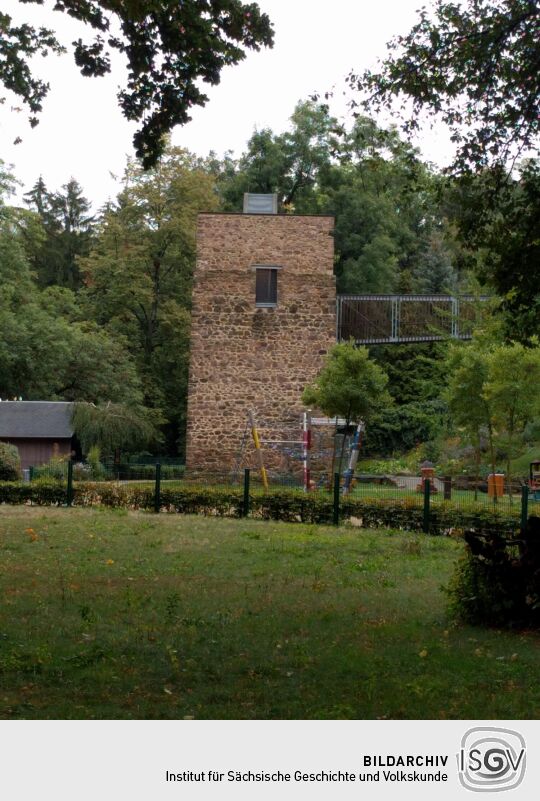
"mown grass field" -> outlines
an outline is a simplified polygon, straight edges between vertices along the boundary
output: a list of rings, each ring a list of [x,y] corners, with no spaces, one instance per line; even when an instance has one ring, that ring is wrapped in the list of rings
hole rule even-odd
[[[503,719],[538,718],[540,711],[540,635],[529,632],[504,632],[457,626],[448,619],[442,585],[447,582],[463,546],[455,539],[391,532],[192,517],[79,509],[52,509],[2,506],[0,510],[0,717],[5,718],[407,718]]]

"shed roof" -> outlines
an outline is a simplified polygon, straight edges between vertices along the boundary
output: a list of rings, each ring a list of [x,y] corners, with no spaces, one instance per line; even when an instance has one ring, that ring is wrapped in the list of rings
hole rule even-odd
[[[67,402],[30,401],[0,401],[0,438],[68,439],[72,437],[73,433],[71,418],[73,403]]]

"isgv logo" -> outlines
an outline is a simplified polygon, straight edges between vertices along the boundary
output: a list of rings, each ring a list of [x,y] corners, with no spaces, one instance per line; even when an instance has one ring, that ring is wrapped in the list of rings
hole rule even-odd
[[[508,729],[492,727],[476,727],[468,730],[462,738],[460,751],[457,756],[460,783],[468,790],[480,792],[493,792],[509,790],[518,786],[523,781],[526,765],[526,747],[524,738],[518,732]]]

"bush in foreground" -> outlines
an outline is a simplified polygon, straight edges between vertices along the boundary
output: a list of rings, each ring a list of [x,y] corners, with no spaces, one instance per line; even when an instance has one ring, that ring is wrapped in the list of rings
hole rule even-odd
[[[15,481],[21,478],[21,467],[19,453],[16,446],[1,442],[0,443],[0,481]]]
[[[525,531],[519,539],[511,539],[496,533],[484,534],[471,531],[466,532],[467,552],[457,564],[456,570],[448,589],[453,613],[462,620],[469,623],[496,626],[519,626],[540,627],[540,517],[530,517]]]

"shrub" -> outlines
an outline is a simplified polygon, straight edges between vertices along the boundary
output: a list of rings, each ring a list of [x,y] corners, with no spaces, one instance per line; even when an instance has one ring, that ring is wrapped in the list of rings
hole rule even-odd
[[[60,481],[65,479],[67,475],[67,464],[69,460],[69,457],[52,456],[48,463],[33,468],[33,478],[54,479]]]
[[[406,473],[411,473],[409,466],[405,459],[390,458],[378,460],[374,459],[358,464],[357,473],[365,473],[371,476],[387,476]],[[415,465],[414,475],[418,471],[418,467]]]
[[[59,505],[66,502],[66,488],[64,483],[53,479],[41,478],[30,483],[12,482],[0,482],[0,503],[18,504],[31,503],[38,505]]]
[[[93,445],[89,450],[87,456],[87,464],[90,470],[90,477],[94,480],[103,480],[106,476],[106,470],[100,459],[101,453],[99,446]]]
[[[21,470],[19,452],[15,445],[0,442],[0,481],[15,481],[21,478]]]
[[[92,479],[92,468],[89,464],[80,462],[73,464],[73,479],[76,481],[87,481]]]
[[[125,477],[126,480],[134,480],[138,479],[145,480],[154,480],[156,471],[155,465],[151,464],[144,464],[140,465],[130,464],[128,465],[123,465],[120,469],[121,474]]]
[[[489,533],[468,531],[465,535],[468,550],[458,564],[453,577],[447,589],[453,614],[468,623],[498,626],[518,625],[540,627],[540,517],[531,517],[521,538],[512,539],[493,532]]]

